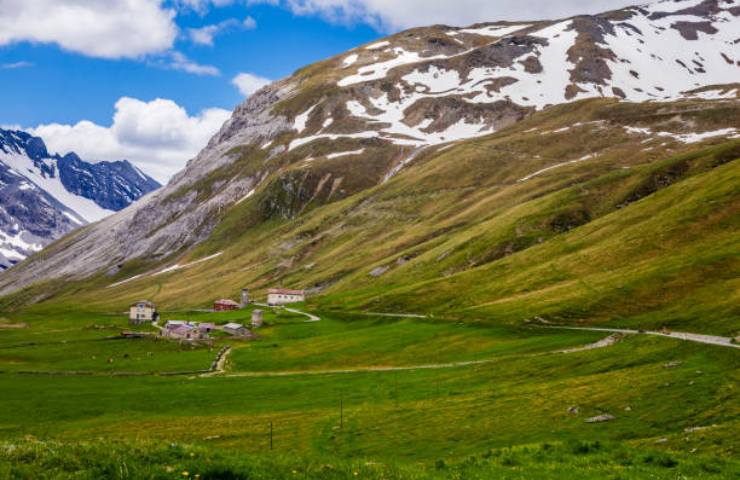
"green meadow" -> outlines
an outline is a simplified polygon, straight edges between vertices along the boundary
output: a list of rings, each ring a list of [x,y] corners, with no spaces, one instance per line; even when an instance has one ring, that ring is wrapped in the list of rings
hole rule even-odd
[[[241,342],[219,335],[212,346],[192,347],[162,340],[110,338],[128,327],[122,314],[16,313],[4,317],[4,325],[26,323],[26,327],[0,330],[2,408],[0,412],[0,478],[183,478],[183,473],[200,478],[540,478],[729,478],[740,472],[735,431],[740,424],[737,391],[740,357],[735,349],[643,336],[627,336],[610,347],[560,354],[560,350],[591,344],[605,337],[605,333],[555,330],[533,326],[488,326],[437,319],[417,319],[321,312],[322,321],[306,323],[303,316],[266,308],[266,324],[255,341]],[[162,317],[221,322],[247,320],[251,311],[216,313],[187,311],[163,313]],[[207,369],[221,345],[233,347],[222,375],[165,374]],[[604,414],[614,415],[613,421],[587,424],[586,419]],[[62,325],[60,342],[45,344]],[[121,372],[146,373],[124,377]]]

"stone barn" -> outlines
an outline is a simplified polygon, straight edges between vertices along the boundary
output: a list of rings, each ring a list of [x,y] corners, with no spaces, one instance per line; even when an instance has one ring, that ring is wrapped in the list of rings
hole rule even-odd
[[[223,326],[223,331],[228,334],[235,336],[242,337],[246,337],[250,335],[249,330],[244,326],[240,324],[236,323],[228,323]]]

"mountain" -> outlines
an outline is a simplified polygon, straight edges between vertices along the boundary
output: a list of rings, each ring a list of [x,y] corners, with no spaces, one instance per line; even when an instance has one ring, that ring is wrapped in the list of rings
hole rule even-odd
[[[47,244],[76,228],[101,219],[129,205],[145,194],[159,188],[159,184],[127,161],[92,163],[83,162],[74,152],[63,156],[49,154],[43,140],[25,132],[0,129],[0,269],[7,269],[31,254],[40,250]]]
[[[233,292],[246,285],[259,289],[278,284],[309,288],[325,306],[490,315],[515,321],[547,314],[565,318],[634,319],[651,311],[650,322],[664,322],[677,294],[693,316],[708,313],[707,324],[731,311],[732,257],[737,251],[730,240],[737,181],[738,135],[740,127],[737,35],[740,25],[740,7],[726,0],[670,1],[554,21],[498,22],[459,28],[436,26],[409,30],[302,69],[254,94],[240,106],[204,149],[167,186],[120,212],[62,239],[0,279],[0,290],[9,305],[39,301],[58,294],[117,308],[134,298],[147,297],[169,306],[202,305],[212,299],[214,290]],[[718,274],[710,279],[697,274],[702,269]]]

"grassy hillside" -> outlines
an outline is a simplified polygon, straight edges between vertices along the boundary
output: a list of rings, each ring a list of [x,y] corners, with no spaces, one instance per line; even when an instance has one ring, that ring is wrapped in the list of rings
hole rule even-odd
[[[246,285],[258,295],[274,285],[309,288],[313,292],[311,303],[323,308],[424,313],[499,323],[518,323],[536,317],[559,322],[681,328],[732,335],[738,330],[737,194],[740,141],[712,137],[689,144],[676,137],[688,131],[710,131],[739,126],[736,102],[687,101],[668,104],[627,104],[601,99],[548,109],[498,134],[448,147],[435,147],[423,152],[391,180],[374,187],[377,161],[346,157],[311,166],[311,178],[324,178],[321,169],[343,178],[353,178],[351,194],[317,197],[295,183],[307,166],[289,162],[251,198],[229,209],[210,238],[179,259],[156,263],[133,259],[112,277],[103,272],[85,281],[44,283],[1,300],[6,310],[53,296],[52,305],[84,303],[94,310],[121,310],[133,299],[148,298],[168,308],[207,306],[215,298],[237,294]],[[157,270],[177,263],[181,265],[216,254],[215,259],[158,275]],[[347,140],[347,149],[369,145],[368,140]]]

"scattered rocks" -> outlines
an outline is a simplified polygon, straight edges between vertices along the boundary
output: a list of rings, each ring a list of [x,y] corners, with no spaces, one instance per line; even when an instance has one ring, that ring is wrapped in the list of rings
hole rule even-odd
[[[673,368],[677,366],[681,365],[682,362],[678,361],[672,361],[663,365],[664,368]]]
[[[382,275],[388,271],[390,267],[386,266],[379,266],[381,267],[377,267],[368,274],[372,277],[378,277]]]
[[[600,415],[588,418],[584,421],[587,423],[601,423],[611,421],[616,419],[616,417],[610,414],[604,414]]]
[[[664,444],[668,442],[668,439],[664,437],[664,438],[657,439],[655,442],[655,444]]]
[[[632,410],[631,406],[626,406],[624,409],[624,411],[628,411],[626,412],[632,411]]]
[[[577,406],[572,406],[567,409],[568,413],[573,414],[578,414],[579,412],[579,407]]]

